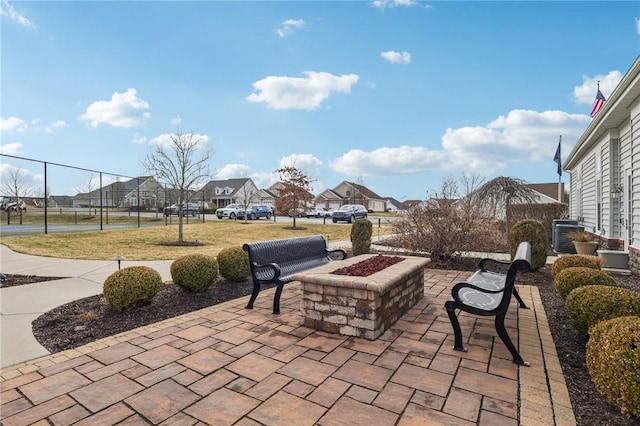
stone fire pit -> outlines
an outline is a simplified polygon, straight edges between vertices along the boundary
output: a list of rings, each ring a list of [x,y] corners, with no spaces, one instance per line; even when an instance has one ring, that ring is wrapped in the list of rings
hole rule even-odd
[[[381,271],[365,277],[331,274],[337,269],[354,264],[376,255],[368,254],[334,262],[294,275],[293,278],[301,283],[302,295],[301,308],[304,325],[311,328],[344,335],[375,339],[389,328],[424,296],[424,269],[429,260],[421,257],[413,257],[401,256],[404,260]]]

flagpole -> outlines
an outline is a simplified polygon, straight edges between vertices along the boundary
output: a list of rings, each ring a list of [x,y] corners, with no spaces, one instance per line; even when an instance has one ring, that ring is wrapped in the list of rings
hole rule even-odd
[[[562,201],[561,194],[562,196],[561,187],[561,175],[559,172],[558,177],[559,175],[558,182],[558,203],[562,203]],[[559,137],[559,147],[561,144],[562,135],[559,136]]]

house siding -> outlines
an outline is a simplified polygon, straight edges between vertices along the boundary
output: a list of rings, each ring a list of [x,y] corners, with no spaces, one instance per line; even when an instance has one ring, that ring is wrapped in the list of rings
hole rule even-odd
[[[640,56],[638,56],[629,70],[622,79],[598,114],[593,118],[565,161],[563,168],[571,173],[570,218],[579,220],[586,230],[602,234],[609,249],[629,249],[629,268],[634,273],[640,273]],[[598,230],[597,213],[597,181],[601,182],[601,225]]]

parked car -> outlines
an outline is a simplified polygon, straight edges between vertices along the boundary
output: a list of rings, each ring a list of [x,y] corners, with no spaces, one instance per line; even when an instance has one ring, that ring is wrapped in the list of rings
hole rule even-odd
[[[250,220],[254,220],[262,218],[270,219],[273,213],[271,208],[267,205],[251,205],[248,210],[241,209],[237,211],[236,216],[237,219],[245,219],[246,216]]]
[[[332,217],[335,210],[333,209],[327,209],[329,210],[325,210],[324,215],[325,218],[330,218]]]
[[[237,214],[240,210],[244,211],[244,207],[240,204],[230,204],[222,208],[218,208],[216,211],[216,216],[220,219],[226,218],[231,219],[236,219]]]
[[[295,214],[293,209],[289,210],[287,214],[288,214],[289,217],[293,217],[294,215],[297,217],[305,217],[305,210],[301,208],[295,208]]]
[[[342,206],[338,209],[333,212],[332,219],[333,223],[337,223],[339,221],[345,221],[351,223],[358,219],[367,218],[368,213],[366,208],[362,205],[352,204]]]
[[[199,205],[194,203],[185,203],[183,206],[183,216],[189,215],[195,217],[199,214]],[[163,211],[164,216],[177,215],[179,214],[179,206],[175,204],[164,208]]]
[[[325,216],[325,209],[320,207],[314,207],[308,209],[304,212],[304,216],[308,218],[313,218],[311,217],[320,218]]]

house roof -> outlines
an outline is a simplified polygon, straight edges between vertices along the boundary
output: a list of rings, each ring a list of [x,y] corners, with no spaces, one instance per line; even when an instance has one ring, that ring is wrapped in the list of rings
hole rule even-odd
[[[232,178],[224,180],[212,180],[205,184],[197,193],[202,193],[202,191],[211,190],[209,193],[212,198],[228,198],[236,194],[247,182],[252,180],[249,178]],[[232,188],[231,194],[226,194],[216,195],[213,189],[218,188],[228,188]]]
[[[402,206],[402,203],[396,199],[392,197],[385,197],[384,199],[388,202],[393,204],[395,206],[399,208],[403,207]]]
[[[558,188],[558,183],[538,183],[536,184],[526,184],[529,188],[554,201],[548,201],[551,202],[557,202]],[[569,195],[565,192],[564,183],[562,183],[561,186],[562,202],[568,203],[569,199]]]
[[[369,199],[375,199],[384,200],[385,198],[380,196],[365,186],[352,182],[344,181],[342,182],[346,183],[351,186],[364,196]]]

